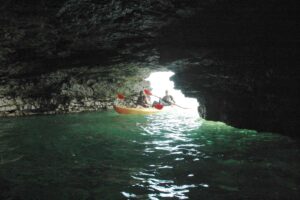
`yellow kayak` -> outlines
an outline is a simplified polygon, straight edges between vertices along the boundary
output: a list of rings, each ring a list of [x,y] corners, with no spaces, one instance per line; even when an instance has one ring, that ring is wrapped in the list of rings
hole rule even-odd
[[[121,114],[152,114],[160,112],[162,110],[159,110],[155,108],[145,108],[141,107],[135,108],[122,106],[118,105],[115,105],[113,106],[115,111]]]

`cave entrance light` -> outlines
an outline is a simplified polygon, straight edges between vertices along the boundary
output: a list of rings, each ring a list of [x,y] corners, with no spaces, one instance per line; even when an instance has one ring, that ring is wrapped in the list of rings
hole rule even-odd
[[[157,96],[162,97],[165,95],[165,91],[168,90],[170,95],[172,95],[177,105],[190,109],[183,109],[176,106],[173,108],[178,112],[187,112],[195,114],[199,115],[198,114],[198,108],[199,104],[197,100],[198,99],[185,97],[181,90],[176,90],[174,87],[174,82],[169,79],[175,74],[175,73],[171,71],[168,71],[164,72],[155,72],[151,73],[149,77],[146,80],[150,82],[150,86],[152,90],[152,94],[156,95]],[[152,96],[151,99],[152,103],[154,101],[159,101],[159,99],[155,97]]]

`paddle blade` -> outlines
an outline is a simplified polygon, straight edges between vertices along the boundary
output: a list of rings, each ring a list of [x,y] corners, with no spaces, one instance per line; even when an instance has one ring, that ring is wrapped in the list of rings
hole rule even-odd
[[[161,110],[164,106],[161,104],[155,104],[154,107],[159,110]]]
[[[125,96],[122,94],[118,93],[117,96],[118,99],[123,100],[125,99]]]
[[[151,91],[147,89],[144,89],[144,93],[148,95],[152,95]]]

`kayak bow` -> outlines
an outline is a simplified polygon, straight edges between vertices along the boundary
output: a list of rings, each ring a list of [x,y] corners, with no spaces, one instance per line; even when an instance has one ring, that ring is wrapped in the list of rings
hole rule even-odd
[[[128,107],[117,105],[115,105],[113,106],[115,111],[121,114],[152,114],[160,112],[162,110],[160,110],[153,108],[145,108],[141,107],[137,108]]]

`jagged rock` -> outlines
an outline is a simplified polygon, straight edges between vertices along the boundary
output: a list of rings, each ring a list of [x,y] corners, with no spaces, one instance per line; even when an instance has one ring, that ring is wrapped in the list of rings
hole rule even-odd
[[[20,109],[25,110],[30,110],[31,109],[31,105],[30,104],[26,104]]]
[[[17,110],[17,106],[15,105],[5,105],[7,106],[2,106],[0,107],[0,111],[6,111],[4,112],[9,111],[13,111]]]

